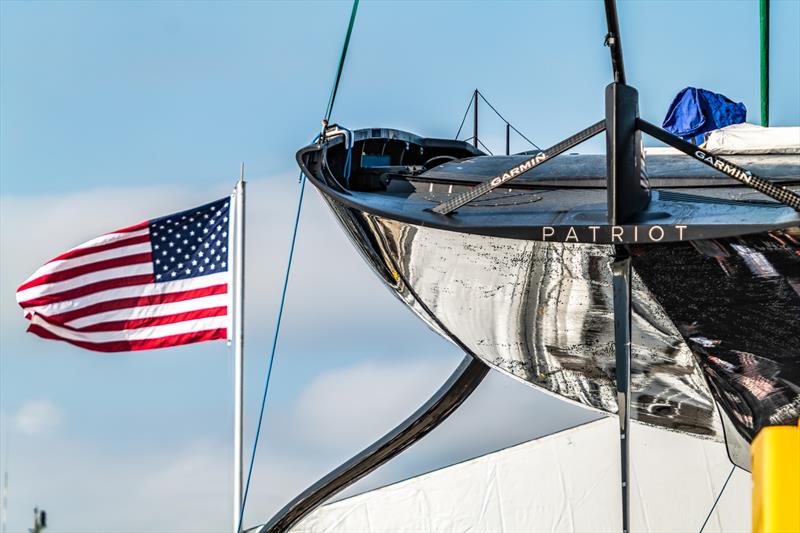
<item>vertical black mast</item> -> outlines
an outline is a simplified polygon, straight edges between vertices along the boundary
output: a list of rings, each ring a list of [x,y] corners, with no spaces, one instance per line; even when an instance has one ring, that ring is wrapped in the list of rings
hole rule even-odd
[[[479,148],[478,127],[478,107],[479,93],[478,89],[475,89],[473,97],[473,144],[475,148]]]
[[[608,223],[612,225],[623,224],[649,203],[649,194],[643,174],[641,149],[641,135],[636,126],[638,118],[638,92],[626,83],[619,26],[615,0],[604,0],[608,31],[605,42],[610,49],[614,81],[606,89],[606,131],[607,161]],[[612,265],[615,340],[616,384],[620,442],[620,468],[622,527],[623,533],[630,532],[630,496],[629,477],[631,332],[631,261],[627,248],[621,245],[615,245],[615,259]]]
[[[622,84],[626,84],[626,80],[622,55],[622,51],[617,12],[616,7],[616,0],[605,0],[605,8],[607,23],[608,33],[606,37],[606,45],[610,47],[612,65],[614,76],[614,81]]]

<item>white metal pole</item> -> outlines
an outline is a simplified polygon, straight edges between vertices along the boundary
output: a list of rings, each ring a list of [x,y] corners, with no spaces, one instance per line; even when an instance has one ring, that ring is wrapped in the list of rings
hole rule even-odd
[[[244,249],[245,235],[245,193],[244,162],[240,169],[240,178],[236,185],[234,203],[234,227],[233,290],[234,369],[234,460],[233,471],[234,475],[233,492],[233,533],[238,533],[242,527],[239,521],[242,500],[243,478],[243,371],[244,361],[243,357],[244,339],[244,266],[245,253]]]

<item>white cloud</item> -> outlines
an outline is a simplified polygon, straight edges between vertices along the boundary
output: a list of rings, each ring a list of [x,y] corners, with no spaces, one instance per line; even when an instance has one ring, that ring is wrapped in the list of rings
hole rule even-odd
[[[46,433],[54,431],[61,424],[63,416],[58,407],[48,400],[44,399],[25,402],[18,410],[14,417],[15,426],[20,431],[26,434],[31,435]]]
[[[296,413],[297,423],[302,425],[305,438],[310,442],[318,442],[322,439],[326,446],[333,446],[353,453],[368,444],[399,423],[413,412],[436,391],[452,370],[446,362],[438,358],[431,361],[420,360],[388,363],[367,362],[325,373],[310,384],[304,391],[297,404]]]

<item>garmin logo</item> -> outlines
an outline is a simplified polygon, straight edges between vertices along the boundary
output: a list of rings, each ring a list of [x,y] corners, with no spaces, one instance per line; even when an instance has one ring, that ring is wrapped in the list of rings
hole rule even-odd
[[[496,176],[490,181],[490,185],[495,188],[512,179],[530,170],[549,158],[544,152],[540,152],[531,158],[513,168],[501,175]]]
[[[687,225],[618,226],[601,226],[563,226],[559,227],[549,226],[541,227],[541,240],[553,242],[598,243],[657,243],[663,240],[672,241],[683,241]]]
[[[751,176],[749,172],[723,160],[715,157],[700,150],[696,150],[694,154],[696,158],[707,163],[726,174],[747,184],[749,184],[751,180]]]

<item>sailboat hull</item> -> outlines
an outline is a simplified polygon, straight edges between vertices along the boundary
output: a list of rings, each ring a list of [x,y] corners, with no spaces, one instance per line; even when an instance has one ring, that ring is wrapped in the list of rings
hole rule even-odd
[[[469,188],[508,162],[502,158],[475,157],[462,147],[458,159],[419,174],[405,152],[439,149],[444,141],[430,142],[399,132],[371,129],[359,149],[366,154],[377,134],[387,137],[374,146],[382,152],[394,141],[406,174],[397,176],[397,167],[383,167],[381,181],[354,182],[337,177],[337,162],[345,151],[335,141],[299,151],[298,160],[362,255],[392,292],[436,332],[499,371],[535,387],[584,406],[611,414],[617,411],[611,264],[618,241],[623,241],[633,255],[631,417],[642,422],[706,438],[744,441],[746,445],[763,425],[793,423],[800,415],[800,250],[800,217],[792,210],[764,200],[692,167],[688,171],[670,160],[659,164],[662,189],[654,192],[650,207],[632,225],[608,227],[597,221],[603,214],[594,197],[605,192],[595,184],[598,164],[590,155],[535,174],[515,188],[499,190],[457,216],[433,218],[428,208],[449,195]],[[778,179],[791,180],[800,162],[788,158],[758,161]],[[593,237],[571,237],[570,227]]]

